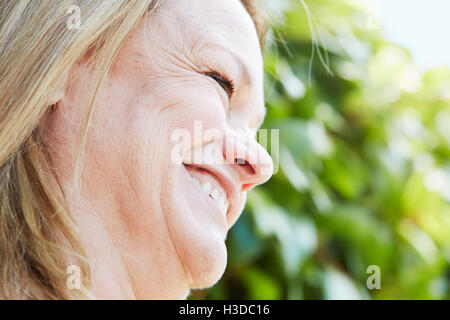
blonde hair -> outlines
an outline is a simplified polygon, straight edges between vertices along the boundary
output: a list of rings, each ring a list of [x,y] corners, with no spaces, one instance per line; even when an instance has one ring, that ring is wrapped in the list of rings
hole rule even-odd
[[[94,59],[98,84],[92,91],[89,110],[83,126],[82,148],[96,96],[124,39],[146,13],[155,9],[161,0],[116,0],[112,1],[84,0],[33,1],[25,0],[0,0],[0,220],[0,297],[10,299],[24,298],[35,299],[60,299],[93,298],[89,291],[90,277],[89,264],[77,235],[76,228],[69,212],[40,135],[46,115],[51,108],[47,101],[63,77],[80,58],[88,55],[90,59]],[[69,290],[67,284],[67,267],[72,264],[80,266],[83,281],[81,290]],[[71,29],[67,27],[68,9],[73,5],[80,7],[81,29]],[[253,1],[243,0],[244,5],[252,17],[263,45],[262,24]]]

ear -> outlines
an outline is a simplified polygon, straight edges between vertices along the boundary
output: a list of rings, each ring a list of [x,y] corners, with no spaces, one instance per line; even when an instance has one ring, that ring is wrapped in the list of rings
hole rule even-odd
[[[63,76],[59,79],[57,83],[49,97],[46,104],[49,106],[55,105],[59,102],[65,97],[67,89],[69,76],[69,72],[65,72]]]

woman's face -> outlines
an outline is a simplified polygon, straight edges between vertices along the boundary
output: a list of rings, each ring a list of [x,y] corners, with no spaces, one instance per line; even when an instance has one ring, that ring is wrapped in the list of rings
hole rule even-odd
[[[119,263],[125,269],[136,292],[145,297],[183,297],[189,289],[210,286],[220,278],[226,266],[226,248],[224,242],[227,232],[241,214],[249,188],[266,181],[272,175],[272,162],[268,154],[255,140],[255,134],[265,115],[263,92],[263,66],[257,34],[252,20],[238,0],[197,0],[193,1],[163,0],[160,8],[141,22],[123,44],[105,85],[101,88],[89,128],[86,147],[87,153],[83,161],[82,192],[83,200],[79,200],[75,215],[81,225],[85,224],[90,231],[84,236],[96,244],[87,244],[88,251],[107,256],[109,248],[117,250],[120,260],[109,259],[110,266],[97,265],[93,270],[113,270]],[[94,84],[88,66],[80,61],[70,74],[64,97],[60,100],[49,127],[48,143],[56,170],[64,188],[69,188],[73,163],[77,156],[80,130],[83,124],[88,96]],[[159,285],[163,288],[156,295],[155,288]],[[103,248],[104,253],[98,253],[98,247]]]

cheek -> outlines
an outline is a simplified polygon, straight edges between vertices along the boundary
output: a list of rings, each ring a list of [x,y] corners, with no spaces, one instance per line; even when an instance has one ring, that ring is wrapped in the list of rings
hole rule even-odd
[[[224,242],[225,227],[220,221],[215,213],[211,211],[209,204],[205,203],[190,183],[182,172],[183,168],[179,168],[173,178],[162,187],[161,201],[163,213],[166,219],[170,237],[185,271],[188,275],[191,288],[199,288],[209,286],[215,283],[221,276],[225,270],[227,258],[226,248]]]
[[[157,92],[171,93],[161,96],[153,95],[140,103],[141,115],[137,117],[136,128],[140,128],[141,133],[147,132],[149,144],[149,148],[158,150],[158,154],[152,159],[152,163],[165,162],[172,160],[173,153],[180,144],[180,140],[183,140],[184,149],[192,149],[203,143],[207,142],[209,135],[215,137],[225,132],[226,122],[226,115],[223,106],[215,89],[201,84],[196,87],[184,87],[171,83],[168,79],[168,84],[159,86]],[[175,166],[178,161],[172,161]]]
[[[191,282],[191,287],[202,287],[211,285],[219,279],[225,269],[226,261],[226,250],[223,239],[226,230],[222,229],[220,221],[198,194],[193,187],[183,165],[172,161],[172,151],[176,143],[171,137],[175,130],[183,130],[190,138],[191,147],[194,147],[195,137],[199,129],[204,132],[213,128],[221,132],[225,126],[225,112],[215,91],[208,88],[199,87],[199,89],[166,89],[173,93],[171,100],[162,102],[163,106],[154,120],[158,125],[158,133],[151,136],[153,146],[158,146],[161,151],[152,161],[152,166],[158,164],[162,167],[161,174],[161,194],[159,199],[173,243],[186,270],[189,274]],[[160,141],[155,141],[155,137],[159,137]]]
[[[164,184],[174,173],[178,165],[172,158],[172,152],[177,142],[172,139],[177,130],[183,130],[189,137],[190,147],[194,148],[196,143],[202,143],[202,139],[210,129],[214,129],[218,132],[224,132],[225,124],[225,112],[216,90],[210,85],[206,86],[201,84],[197,86],[184,87],[166,77],[165,82],[159,83],[158,87],[150,89],[138,83],[128,82],[117,80],[107,86],[100,96],[93,116],[90,134],[93,145],[91,149],[97,160],[102,162],[106,172],[123,171],[132,186],[141,198],[147,196],[151,189],[161,188]],[[200,135],[201,141],[196,140],[195,135]]]

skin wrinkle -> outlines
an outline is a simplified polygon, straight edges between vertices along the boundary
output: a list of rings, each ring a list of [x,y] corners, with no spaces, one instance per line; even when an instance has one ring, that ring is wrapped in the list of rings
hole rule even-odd
[[[189,268],[184,264],[176,244],[172,236],[172,232],[173,232],[170,227],[170,225],[167,218],[168,214],[167,215],[167,210],[164,210],[164,206],[162,202],[160,202],[160,206],[164,212],[164,216],[165,226],[168,232],[169,238],[170,238],[170,242],[172,245],[174,249],[177,256],[178,261],[180,261],[183,272],[188,283],[190,284],[194,281],[192,281],[192,277],[189,271]],[[170,110],[171,105],[170,105],[163,107],[161,111],[160,109],[160,114],[166,111]],[[162,199],[162,196],[160,195],[159,199]],[[162,123],[158,121],[157,121],[157,123]]]
[[[133,185],[129,184],[130,179],[129,178],[126,169],[122,166],[119,161],[118,166],[119,170],[118,175],[122,175],[127,178],[121,180],[128,183],[128,189],[132,191],[134,195],[137,202],[139,202],[139,199],[136,195]],[[123,260],[120,260],[121,266],[126,272],[126,277],[129,283],[133,283],[133,280],[126,266],[123,262]],[[107,188],[110,194],[113,194],[113,190],[110,185],[106,182],[107,180],[103,174],[101,174],[100,177],[103,177],[103,181],[100,183],[106,188]],[[109,136],[105,136],[105,143],[108,143],[114,150],[115,154],[120,154],[120,150],[114,148],[114,144]],[[99,167],[101,167],[101,161],[96,157],[89,154],[89,150],[86,151],[86,156],[92,156],[93,160],[97,165]],[[120,255],[124,255],[116,245],[115,242],[111,236],[111,245],[117,250]],[[116,210],[120,211],[120,205],[118,205]],[[122,285],[120,282],[118,285],[122,287]],[[127,291],[125,290],[122,288],[122,291]],[[121,206],[125,208],[127,206]],[[137,288],[134,285],[133,288]]]
[[[188,283],[190,283],[192,278],[191,277],[185,266],[182,261],[181,257],[173,240],[171,234],[170,226],[167,220],[166,216],[168,215],[164,214],[165,227],[169,236],[170,240],[170,242],[177,256],[178,261],[181,263],[181,266],[186,279],[187,279]],[[156,117],[158,119],[158,115],[169,109],[170,109],[170,105],[163,108]],[[163,206],[164,207],[162,202],[160,202],[160,209],[161,207],[164,212]],[[161,198],[161,193],[159,196],[160,200]],[[156,123],[162,123],[158,121],[157,121]]]
[[[177,256],[177,259],[181,262],[181,266],[186,279],[187,279],[187,281],[190,285],[192,282],[192,277],[188,269],[182,261],[181,256],[174,241],[172,237],[172,233],[170,229],[170,226],[166,217],[167,216],[166,214],[164,215],[165,219],[165,225],[168,231],[168,234],[170,238],[170,241],[172,244]],[[161,207],[163,207],[162,203],[161,205],[160,203]]]
[[[172,238],[169,226],[167,222],[167,220],[164,214],[164,217],[165,227],[170,238],[170,242],[177,256],[178,261],[182,261],[175,245],[172,239]],[[158,116],[168,109],[170,109],[170,106],[166,106],[162,110],[161,109],[155,117],[157,120],[158,118]],[[186,279],[190,279],[189,275],[186,271],[184,266],[182,262],[181,265],[181,267],[186,278]],[[163,208],[163,206],[161,202],[159,204],[160,209],[161,208]],[[162,123],[160,121],[156,121],[157,125],[158,124]],[[159,197],[161,200],[161,195]]]
[[[181,266],[182,269],[186,279],[187,279],[188,283],[192,281],[189,272],[186,271],[186,267],[185,266],[182,262],[182,260],[175,244],[175,243],[172,238],[169,224],[168,223],[166,216],[166,214],[164,214],[165,227],[167,231],[167,233],[170,239],[170,242],[177,256],[177,260],[180,262]],[[166,107],[161,110],[160,110],[159,114],[156,115],[156,120],[158,117],[158,115],[171,108],[169,107],[171,106],[166,106]],[[163,206],[164,205],[160,202],[159,206],[160,206],[164,212]],[[156,121],[157,125],[158,124],[162,122]],[[159,196],[160,200],[161,198],[161,193]]]
[[[256,148],[261,157],[257,163],[244,165],[216,165],[226,156],[220,153],[205,159],[212,163],[191,163],[187,152],[182,160],[194,167],[207,164],[230,178],[230,190],[220,181],[201,170],[195,171],[171,160],[172,148],[177,144],[170,139],[175,130],[183,129],[193,135],[196,121],[202,123],[202,130],[216,129],[223,135],[207,141],[190,141],[189,151],[199,150],[205,154],[209,147],[218,147],[238,129],[251,132],[250,124],[263,112],[262,61],[258,37],[252,21],[239,1],[193,0],[188,3],[178,0],[164,0],[157,13],[143,19],[124,42],[113,64],[105,86],[101,87],[87,137],[87,150],[83,165],[83,200],[73,209],[81,230],[97,230],[83,234],[88,256],[98,256],[98,263],[108,264],[108,280],[95,269],[92,276],[94,292],[109,298],[134,295],[138,298],[174,299],[185,298],[192,288],[210,287],[221,278],[226,267],[227,255],[225,243],[228,229],[235,223],[243,209],[246,190],[266,181],[271,174],[261,174],[257,167],[271,161],[266,151],[248,134],[244,134],[230,144],[231,151],[235,145],[244,150]],[[81,61],[71,72],[71,80],[77,75],[77,81],[70,81],[49,126],[50,133],[48,141],[57,173],[63,181],[62,186],[69,195],[71,164],[76,157],[77,135],[83,119],[85,101],[93,80],[88,66]],[[206,181],[214,183],[233,205],[225,215],[204,191],[195,185],[193,178],[197,173]],[[228,99],[224,90],[213,78],[203,73],[212,70],[231,78],[236,85],[232,98]],[[232,59],[231,52],[238,56],[244,68]]]

